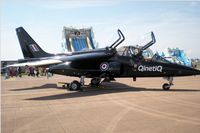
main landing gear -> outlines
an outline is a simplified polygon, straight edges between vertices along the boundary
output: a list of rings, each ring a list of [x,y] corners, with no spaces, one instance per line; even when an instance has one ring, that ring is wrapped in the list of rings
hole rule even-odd
[[[173,77],[169,77],[165,78],[168,79],[166,80],[170,82],[168,83],[164,83],[162,87],[164,91],[165,90],[169,90],[172,85],[174,85],[173,82]]]
[[[80,82],[76,80],[75,80],[70,83],[64,83],[62,87],[65,88],[66,88],[71,91],[83,91],[82,86],[86,85],[85,84],[85,80],[84,82],[85,76],[81,76],[80,78]],[[94,77],[96,78],[92,78],[91,81],[90,85],[93,86],[99,86],[99,85],[101,82],[101,78],[99,77]]]
[[[97,77],[96,78],[92,78],[91,81],[90,85],[93,86],[99,86],[99,85],[101,82],[101,78]]]

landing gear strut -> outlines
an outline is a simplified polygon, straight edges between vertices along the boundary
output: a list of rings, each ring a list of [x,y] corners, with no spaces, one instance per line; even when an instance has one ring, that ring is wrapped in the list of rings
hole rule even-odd
[[[100,82],[101,82],[101,78],[95,77],[97,78],[92,78],[91,80],[91,84],[90,82],[91,86],[99,86]]]
[[[164,83],[162,87],[164,91],[165,90],[169,90],[172,85],[174,85],[173,82],[173,77],[169,77],[165,78],[168,79],[166,80],[170,82],[168,83]]]

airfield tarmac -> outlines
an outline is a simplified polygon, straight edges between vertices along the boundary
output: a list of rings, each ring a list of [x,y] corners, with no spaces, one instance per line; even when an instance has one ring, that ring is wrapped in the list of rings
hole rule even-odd
[[[5,80],[1,79],[1,112],[2,110],[1,117],[2,121],[1,126],[2,133],[113,133],[165,133],[200,133],[200,76],[184,77],[174,79],[175,86],[172,87],[170,91],[163,91],[161,87],[166,81],[161,78],[138,78],[136,82],[133,82],[131,78],[119,79],[112,83],[104,83],[104,86],[96,88],[85,87],[83,92],[70,92],[63,89],[56,83],[66,81],[71,82],[74,78],[54,75],[56,76],[49,79],[45,77],[35,78],[31,77],[15,78]],[[90,80],[86,80],[87,84]]]

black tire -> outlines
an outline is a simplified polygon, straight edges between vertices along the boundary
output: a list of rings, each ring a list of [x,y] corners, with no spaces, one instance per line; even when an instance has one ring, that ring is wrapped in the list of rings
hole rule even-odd
[[[91,86],[99,86],[101,79],[99,78],[95,78],[91,79]]]
[[[62,88],[65,89],[66,88],[65,85],[62,85]]]
[[[163,89],[164,90],[169,90],[170,89],[170,85],[166,83],[165,84],[164,83],[162,87]]]
[[[76,91],[80,90],[81,85],[78,81],[74,80],[76,81],[71,82],[69,86],[70,90],[72,91]]]

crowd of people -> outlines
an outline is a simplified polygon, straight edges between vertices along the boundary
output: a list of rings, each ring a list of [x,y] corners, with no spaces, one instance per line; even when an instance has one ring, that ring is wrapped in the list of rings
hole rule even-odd
[[[27,75],[32,77],[47,76],[47,78],[53,75],[51,74],[49,74],[46,70],[45,68],[38,67],[26,66],[25,67],[21,68],[23,67],[8,67],[4,69],[3,68],[4,79],[7,79],[11,77],[20,77],[21,79],[22,75]]]

